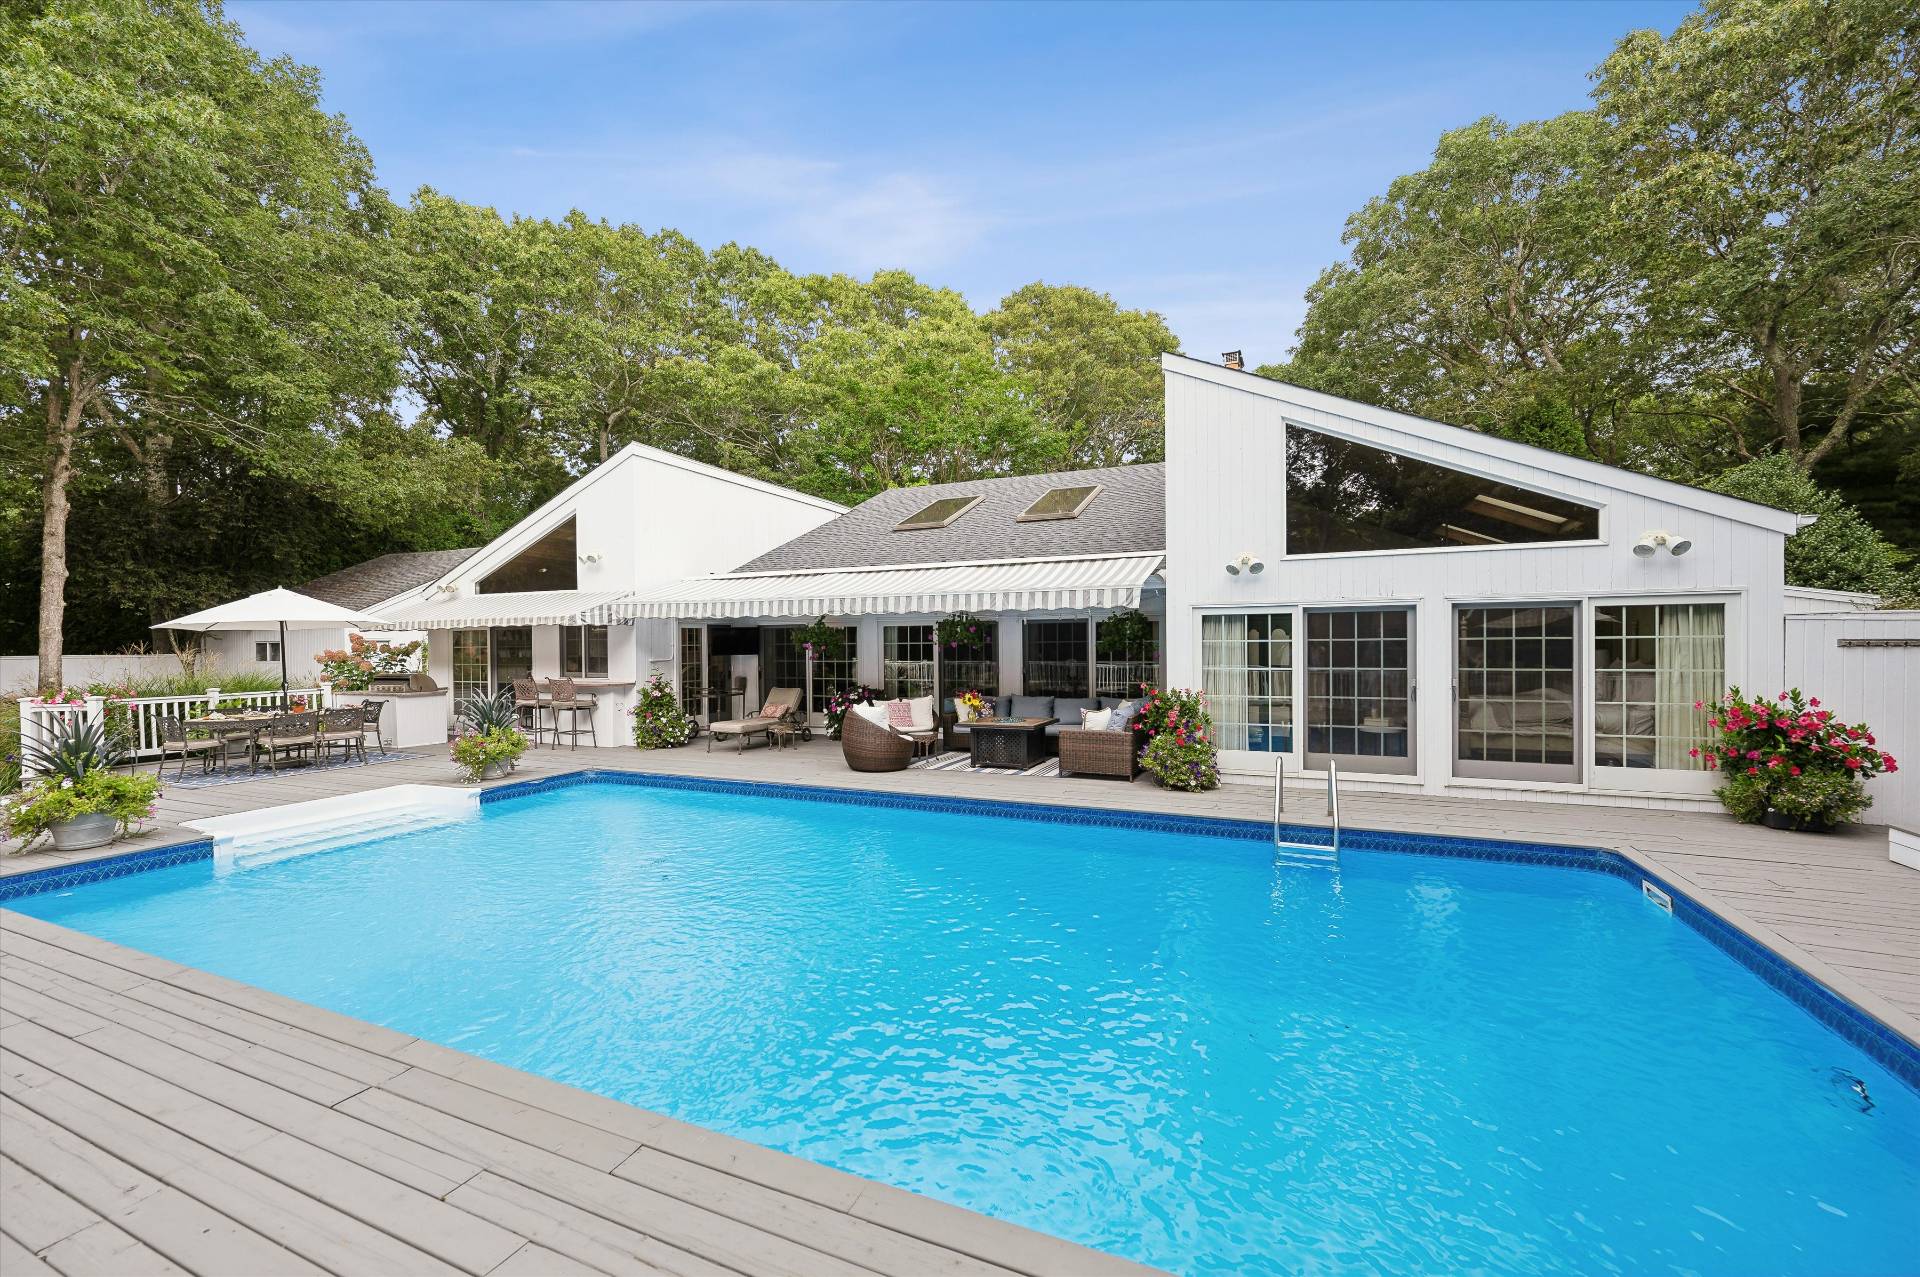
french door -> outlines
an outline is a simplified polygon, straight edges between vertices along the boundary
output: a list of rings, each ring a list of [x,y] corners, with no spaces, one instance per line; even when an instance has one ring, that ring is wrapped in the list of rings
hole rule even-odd
[[[1576,605],[1570,603],[1455,607],[1455,774],[1464,777],[1578,782],[1581,729],[1578,688]]]
[[[451,663],[453,702],[458,706],[477,696],[484,697],[491,694],[490,651],[490,632],[486,629],[462,629],[453,631]]]
[[[1307,610],[1306,616],[1306,767],[1320,770],[1331,760],[1347,771],[1411,775],[1415,770],[1412,661],[1413,613],[1409,607]]]

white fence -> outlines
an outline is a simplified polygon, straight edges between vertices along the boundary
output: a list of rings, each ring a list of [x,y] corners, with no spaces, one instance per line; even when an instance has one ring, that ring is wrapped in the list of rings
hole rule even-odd
[[[124,699],[90,696],[78,704],[45,704],[33,697],[20,698],[22,758],[30,758],[29,751],[50,741],[50,724],[59,719],[77,718],[86,722],[106,723],[119,719],[122,706],[125,713],[125,747],[129,758],[155,757],[161,752],[163,719],[171,715],[184,721],[224,703],[259,709],[278,707],[281,691],[225,692],[215,687],[198,694]],[[289,698],[304,699],[308,708],[327,708],[327,688],[288,689]]]
[[[1920,611],[1884,611],[1863,613],[1789,616],[1786,622],[1786,683],[1817,697],[1844,722],[1866,722],[1874,732],[1879,747],[1901,761],[1901,770],[1867,782],[1875,803],[1859,819],[1920,831]]]
[[[93,683],[107,683],[156,675],[178,674],[182,668],[179,658],[169,653],[110,655],[65,655],[62,660],[64,681],[70,686],[83,687]],[[0,655],[0,691],[14,691],[38,688],[38,657],[34,655]]]

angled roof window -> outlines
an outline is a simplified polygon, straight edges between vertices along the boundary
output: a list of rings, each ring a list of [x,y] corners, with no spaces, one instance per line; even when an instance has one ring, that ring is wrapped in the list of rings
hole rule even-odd
[[[475,583],[474,592],[480,594],[577,589],[576,522],[570,517]]]
[[[948,527],[983,498],[976,496],[942,498],[931,503],[895,526],[895,531],[927,530]]]
[[[1049,490],[1016,519],[1022,522],[1072,519],[1078,516],[1101,490],[1101,485],[1056,488]]]

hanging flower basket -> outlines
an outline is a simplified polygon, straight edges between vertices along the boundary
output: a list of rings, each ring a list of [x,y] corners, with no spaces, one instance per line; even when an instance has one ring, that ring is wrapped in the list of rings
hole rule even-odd
[[[1098,657],[1104,660],[1157,659],[1153,620],[1142,611],[1130,609],[1113,613],[1096,627],[1096,649]]]
[[[791,637],[792,645],[814,659],[825,660],[837,660],[843,656],[845,649],[845,631],[843,627],[831,625],[823,615],[813,623],[793,630]]]
[[[937,622],[935,628],[936,641],[948,649],[977,646],[986,642],[991,622],[967,613],[954,613]]]

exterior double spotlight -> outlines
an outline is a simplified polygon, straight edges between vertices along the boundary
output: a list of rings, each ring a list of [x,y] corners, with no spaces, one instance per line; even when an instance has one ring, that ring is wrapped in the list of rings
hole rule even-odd
[[[1643,533],[1631,549],[1637,557],[1647,558],[1655,555],[1661,548],[1665,548],[1671,555],[1678,556],[1686,554],[1692,547],[1691,539],[1663,530],[1654,530]]]
[[[1241,574],[1243,570],[1249,574],[1256,575],[1263,572],[1265,565],[1263,561],[1249,553],[1244,553],[1236,559],[1229,561],[1225,566],[1227,573],[1236,576]]]

